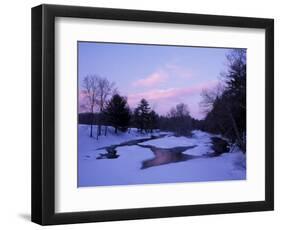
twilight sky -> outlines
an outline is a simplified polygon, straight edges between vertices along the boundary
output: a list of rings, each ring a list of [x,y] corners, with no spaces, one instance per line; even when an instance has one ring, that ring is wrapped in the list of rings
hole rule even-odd
[[[201,100],[200,94],[203,88],[213,88],[218,81],[219,74],[225,70],[225,56],[231,49],[216,48],[182,47],[170,46],[148,45],[122,44],[86,42],[79,42],[78,65],[79,84],[80,90],[84,76],[92,74],[96,74],[102,77],[106,77],[110,82],[115,82],[119,93],[123,96],[127,96],[130,107],[135,108],[139,101],[143,98],[147,99],[153,109],[160,114],[165,114],[173,107],[177,104],[182,102],[187,104],[189,108],[191,116],[198,119],[202,119],[204,115],[201,111],[199,104]]]

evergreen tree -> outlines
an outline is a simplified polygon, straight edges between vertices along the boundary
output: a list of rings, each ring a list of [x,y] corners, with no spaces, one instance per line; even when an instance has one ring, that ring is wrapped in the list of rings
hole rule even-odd
[[[117,130],[125,131],[128,128],[130,120],[130,111],[129,107],[127,103],[127,99],[126,98],[119,95],[120,94],[115,94],[107,104],[104,113],[107,122],[115,128],[115,133],[117,133]]]
[[[151,110],[149,106],[149,104],[145,99],[141,99],[141,100],[138,106],[135,110],[134,113],[134,117],[136,125],[139,129],[141,133],[142,133],[144,129],[147,133],[148,127],[149,129],[150,114]]]
[[[149,124],[148,122],[150,131],[152,133],[154,129],[156,129],[158,126],[158,120],[159,118],[157,114],[154,110],[151,110],[149,114]]]

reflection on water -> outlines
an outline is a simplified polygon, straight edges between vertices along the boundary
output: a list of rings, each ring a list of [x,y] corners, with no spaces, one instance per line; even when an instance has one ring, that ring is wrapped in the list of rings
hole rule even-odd
[[[145,169],[151,167],[165,164],[172,163],[189,160],[191,159],[198,158],[198,156],[194,156],[182,153],[185,151],[192,148],[196,147],[196,145],[192,146],[186,146],[171,148],[168,149],[155,147],[153,146],[145,145],[147,146],[143,145],[140,147],[149,148],[154,154],[154,158],[143,161],[141,169]]]

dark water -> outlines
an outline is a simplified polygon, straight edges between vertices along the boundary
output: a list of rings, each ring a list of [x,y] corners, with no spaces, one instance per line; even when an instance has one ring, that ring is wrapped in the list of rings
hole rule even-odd
[[[199,156],[194,156],[182,153],[185,151],[192,148],[196,147],[196,145],[192,146],[185,146],[170,148],[160,148],[152,146],[143,146],[143,145],[140,147],[149,148],[154,154],[154,158],[149,159],[142,162],[142,166],[141,169],[145,169],[151,167],[172,163],[183,161],[191,160],[192,159],[199,158]]]

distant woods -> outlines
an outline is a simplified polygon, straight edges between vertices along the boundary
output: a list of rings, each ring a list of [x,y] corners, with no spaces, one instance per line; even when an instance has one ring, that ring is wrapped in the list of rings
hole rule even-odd
[[[190,114],[187,104],[181,103],[174,106],[176,107],[171,108],[170,112],[165,116],[160,116],[159,121],[159,126],[162,130],[175,132],[174,133],[177,135],[183,135],[187,136],[191,135],[191,130],[196,128],[195,127],[196,120],[191,117]]]
[[[193,129],[200,129],[211,133],[220,134],[230,140],[230,142],[239,146],[243,152],[246,152],[246,49],[232,49],[226,57],[226,71],[220,74],[219,83],[214,89],[202,89],[200,106],[205,114],[205,120],[198,120],[191,117],[188,105],[180,102],[165,115],[159,115],[151,107],[148,101],[144,98],[139,101],[135,108],[130,108],[127,102],[126,96],[120,94],[114,84],[105,78],[95,75],[89,75],[84,78],[81,87],[80,95],[84,98],[80,101],[80,106],[84,112],[79,114],[79,123],[90,125],[90,136],[97,138],[102,135],[107,135],[107,127],[110,126],[114,127],[115,133],[128,131],[132,128],[137,128],[140,133],[151,133],[155,130],[170,131],[175,133],[175,135],[181,135],[190,136]],[[96,133],[93,133],[93,125],[97,125]]]

